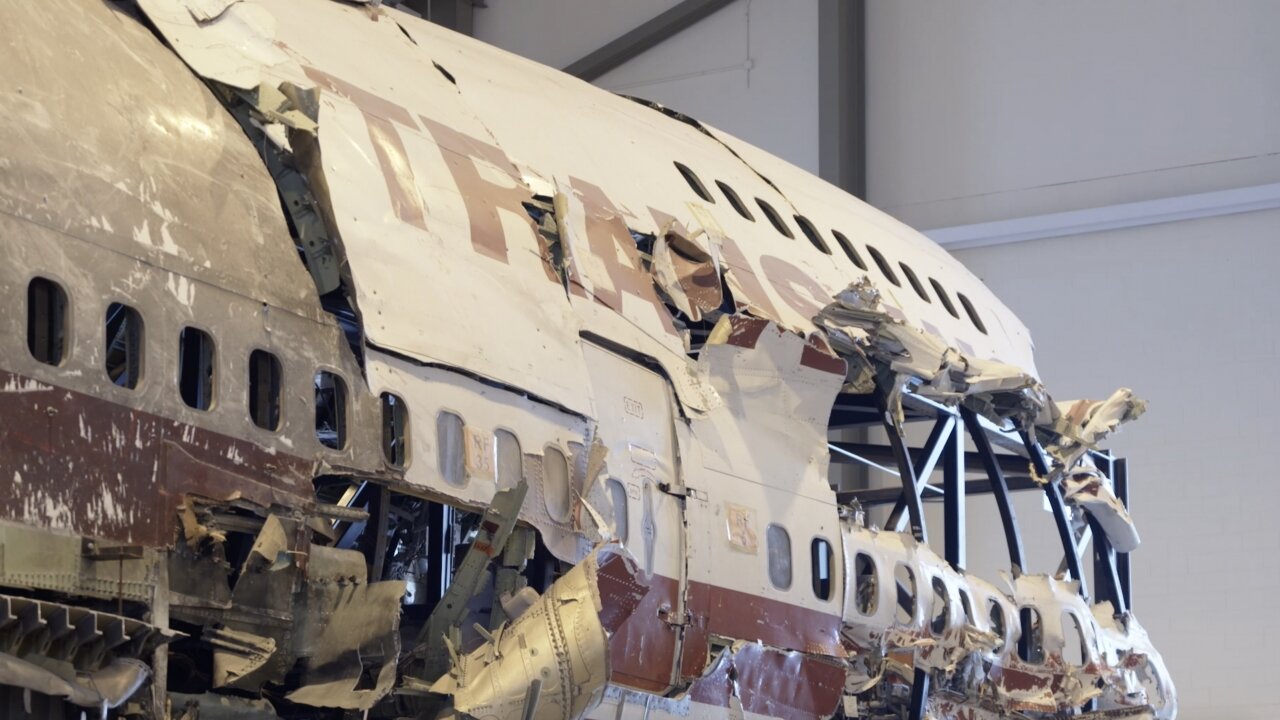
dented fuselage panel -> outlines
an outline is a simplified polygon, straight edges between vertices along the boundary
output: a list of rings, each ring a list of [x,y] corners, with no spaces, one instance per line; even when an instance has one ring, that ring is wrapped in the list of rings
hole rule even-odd
[[[0,316],[0,402],[9,421],[0,437],[0,628],[12,616],[25,630],[0,636],[0,705],[35,692],[52,714],[98,705],[148,718],[635,717],[776,718],[897,717],[915,677],[932,677],[934,717],[1053,716],[1087,709],[1113,717],[1174,717],[1176,696],[1162,661],[1132,614],[1085,602],[1071,581],[1020,572],[998,585],[954,568],[913,536],[872,528],[828,483],[827,429],[838,394],[880,394],[887,427],[901,426],[906,395],[968,410],[1044,443],[1046,467],[1034,479],[1063,493],[1076,533],[1088,526],[1128,552],[1139,537],[1111,482],[1087,453],[1145,406],[1125,390],[1100,403],[1055,404],[1037,379],[1027,330],[976,278],[924,237],[758,149],[661,107],[637,104],[378,4],[286,0],[59,0],[0,8],[0,22],[22,40],[0,48],[9,83],[0,106],[0,230],[7,251],[0,292],[26,310]]]

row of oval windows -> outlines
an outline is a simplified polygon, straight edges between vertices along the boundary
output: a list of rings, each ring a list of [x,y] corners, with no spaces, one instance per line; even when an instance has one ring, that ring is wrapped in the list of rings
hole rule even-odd
[[[675,166],[695,194],[708,203],[716,203],[714,196],[690,168],[679,162],[674,162]],[[755,198],[756,204],[775,229],[786,238],[794,239],[793,233],[781,215],[766,200]],[[831,249],[812,222],[805,217],[797,214],[794,219],[807,239],[819,250],[828,255],[832,254]],[[896,287],[903,287],[900,278],[887,258],[875,247],[868,244],[866,250],[884,277]],[[755,223],[754,215],[733,188],[720,180],[716,180],[715,184],[737,213],[745,219]],[[834,229],[830,232],[850,261],[859,269],[867,272],[869,268],[846,235]],[[912,268],[904,262],[898,262],[899,266],[917,295],[928,304],[933,302],[926,288]],[[960,315],[946,290],[939,281],[929,276],[929,283],[944,309],[955,318],[959,319]],[[956,292],[956,296],[973,326],[983,334],[988,332],[974,305],[963,293]]]
[[[879,578],[875,562],[868,554],[860,552],[855,555],[854,568],[854,607],[861,616],[871,618],[878,612]],[[1043,629],[1039,612],[1036,608],[1028,606],[1020,609],[1019,622],[1027,641],[1018,643],[1017,654],[1025,662],[1036,664],[1044,662]],[[897,563],[893,579],[897,589],[896,624],[908,625],[914,620],[917,604],[917,590],[914,572],[903,563]],[[950,601],[946,586],[940,577],[933,577],[930,584],[933,595],[928,626],[931,633],[938,638],[950,628]],[[1074,666],[1081,666],[1088,659],[1080,621],[1070,610],[1064,610],[1062,626],[1065,638],[1064,659]],[[1002,649],[1006,628],[1005,613],[1001,605],[994,600],[988,600],[987,609],[991,631],[1002,640],[997,650]],[[975,626],[974,613],[969,594],[961,587],[958,592],[960,605],[967,625]],[[775,572],[773,543],[774,537],[770,535],[770,576],[772,581]]]
[[[62,366],[69,356],[69,298],[62,286],[46,277],[36,277],[27,285],[27,344],[33,359],[52,366]],[[105,350],[104,371],[110,382],[124,389],[137,389],[143,380],[146,342],[144,320],[136,308],[115,301],[108,306],[104,319]],[[203,330],[186,325],[178,336],[177,387],[185,405],[207,413],[216,407],[218,356],[213,336]],[[275,355],[259,348],[250,354],[248,369],[248,403],[250,419],[257,427],[274,432],[281,428],[281,401],[284,383],[283,367]],[[324,446],[338,451],[347,447],[348,406],[347,384],[340,374],[322,369],[314,375],[316,439]],[[408,405],[399,395],[387,391],[380,394],[383,453],[389,464],[404,468],[410,460]],[[438,468],[445,481],[458,486],[466,485],[464,421],[458,414],[444,410],[437,415]],[[560,449],[548,445],[542,455],[548,510],[558,521],[567,520],[571,507],[568,460]],[[523,475],[521,445],[514,434],[504,429],[494,431],[494,469],[499,487],[513,487]],[[605,485],[619,510],[618,535],[625,541],[627,531],[625,487],[612,478]]]
[[[28,349],[34,360],[53,366],[62,366],[69,356],[69,298],[61,285],[47,278],[37,276],[28,283],[26,329]],[[107,307],[103,322],[105,350],[103,368],[108,380],[120,388],[136,390],[144,379],[146,344],[145,322],[137,309],[119,302],[111,302]],[[176,382],[180,397],[188,407],[207,412],[215,407],[218,388],[218,359],[214,340],[210,334],[196,327],[186,326],[179,331]],[[275,432],[281,428],[281,402],[284,378],[281,364],[277,356],[265,350],[255,349],[250,354],[248,365],[248,408],[251,421],[260,428]],[[319,370],[314,374],[316,438],[321,444],[334,450],[344,450],[347,443],[347,385],[342,375],[326,370]]]

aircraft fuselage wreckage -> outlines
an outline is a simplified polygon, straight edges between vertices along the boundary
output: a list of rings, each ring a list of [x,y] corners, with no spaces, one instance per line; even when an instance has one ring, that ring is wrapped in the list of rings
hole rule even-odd
[[[0,288],[12,311],[0,315],[0,717],[216,720],[469,717],[490,720],[721,718],[1174,718],[1175,692],[1161,658],[1128,608],[1127,555],[1139,542],[1124,503],[1124,465],[1097,444],[1145,406],[1124,389],[1102,402],[1053,403],[1037,379],[1028,331],[977,278],[925,237],[803,171],[677,111],[619,96],[387,7],[316,0],[45,0],[0,3],[0,233],[5,249]],[[964,572],[962,501],[980,486],[998,502],[1011,560],[998,584]],[[1009,493],[1021,487],[1045,492],[1066,552],[1057,575],[1027,574]],[[827,465],[878,451],[902,486],[837,493]],[[942,556],[926,543],[924,500],[941,498],[948,523]],[[876,447],[828,441],[831,429],[882,428],[889,440]],[[934,425],[923,447],[909,447],[903,429],[926,419]],[[1095,577],[1080,571],[1091,545]],[[881,499],[895,509],[872,525]]]

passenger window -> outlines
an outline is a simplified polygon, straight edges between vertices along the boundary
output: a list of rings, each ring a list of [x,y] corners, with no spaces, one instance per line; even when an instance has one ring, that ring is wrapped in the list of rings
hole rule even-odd
[[[915,617],[916,603],[916,585],[913,572],[905,565],[899,562],[895,569],[896,596],[897,600],[896,622],[900,625],[910,625]]]
[[[790,588],[792,579],[791,549],[789,535],[783,527],[772,524],[768,526],[766,534],[769,578],[774,587],[785,590]]]
[[[995,649],[996,652],[1000,652],[1003,648],[1005,643],[1006,628],[1004,611],[998,602],[994,600],[988,600],[989,610],[988,614],[990,623],[991,631],[997,636],[999,641]]]
[[[549,446],[544,449],[543,462],[543,490],[547,509],[552,518],[559,522],[565,522],[569,519],[572,500],[570,490],[568,464],[565,456],[561,450],[553,446]]]
[[[627,491],[620,481],[614,478],[609,478],[606,483],[614,511],[615,534],[619,540],[625,543],[629,535],[629,516]]]
[[[27,340],[30,353],[39,362],[55,366],[61,365],[65,358],[67,346],[67,315],[68,301],[66,293],[60,285],[46,278],[36,277],[28,284],[27,313]]]
[[[945,290],[937,280],[931,277],[929,281],[933,288],[935,293],[944,307],[950,315],[958,319],[959,316],[950,298]]]
[[[780,215],[764,200],[757,198],[756,202],[767,218],[779,233],[790,239],[795,239],[792,231],[788,228]]]
[[[347,442],[347,387],[342,377],[334,373],[326,371],[319,371],[314,376],[315,398],[315,430],[317,439],[323,446],[338,450],[345,449]]]
[[[1040,615],[1036,609],[1029,607],[1025,607],[1020,610],[1021,634],[1018,650],[1018,655],[1023,661],[1033,664],[1039,664],[1044,661],[1043,638],[1043,630]]]
[[[947,628],[950,615],[949,598],[946,586],[940,577],[934,576],[931,581],[933,595],[932,602],[932,617],[930,626],[931,632],[935,635],[941,635]]]
[[[984,324],[980,318],[975,308],[967,297],[961,292],[956,294],[974,326],[983,334],[987,334],[987,330]]]
[[[895,272],[884,256],[873,246],[867,244],[867,249],[882,274],[895,286],[901,287],[901,284]]]
[[[105,359],[104,364],[107,376],[114,385],[130,389],[136,388],[141,378],[144,342],[143,323],[140,315],[134,308],[120,303],[111,303],[106,311],[105,322]]]
[[[382,442],[384,457],[389,464],[396,467],[405,467],[409,458],[409,449],[408,444],[410,419],[406,403],[400,396],[384,391],[381,395],[382,414]]]
[[[1067,664],[1075,668],[1083,667],[1086,661],[1087,655],[1083,634],[1080,624],[1073,613],[1069,611],[1064,611],[1062,619],[1063,639],[1064,637],[1063,659]]]
[[[864,271],[869,269],[849,239],[842,233],[836,230],[832,230],[832,234],[840,245],[846,255],[855,266]]]
[[[731,205],[739,215],[748,220],[754,222],[755,219],[753,215],[732,187],[721,181],[717,180],[716,183]]]
[[[276,356],[263,350],[256,350],[251,353],[249,360],[249,373],[248,396],[250,416],[255,425],[267,430],[274,431],[279,428],[280,418],[282,373],[281,366]]]
[[[192,327],[185,327],[180,331],[178,360],[179,372],[179,389],[184,402],[192,408],[207,411],[212,407],[216,388],[215,379],[216,352],[213,340],[207,333]]]
[[[917,295],[926,302],[931,304],[932,301],[927,292],[914,272],[905,262],[899,262],[900,266]]]
[[[972,626],[975,624],[973,611],[969,595],[965,589],[961,588],[959,591],[959,597],[962,611],[964,615],[966,624]]]
[[[858,553],[855,557],[855,599],[858,612],[866,618],[874,615],[878,606],[878,579],[875,562],[870,556],[864,553]]]
[[[697,176],[691,169],[679,162],[674,162],[675,166],[694,192],[703,200],[710,203],[716,203],[713,197]]]
[[[500,429],[494,432],[495,473],[498,489],[508,489],[516,487],[523,477],[523,460],[519,440],[514,434],[506,430]]]
[[[819,599],[825,601],[831,599],[834,581],[834,572],[833,567],[834,557],[832,545],[825,538],[815,538],[811,544],[811,574],[814,595]]]
[[[437,418],[437,449],[438,469],[445,482],[460,487],[466,485],[464,423],[461,417],[452,412],[442,411]]]
[[[811,243],[818,249],[825,254],[830,255],[831,251],[816,229],[808,219],[799,215],[795,215],[794,218],[804,234]]]

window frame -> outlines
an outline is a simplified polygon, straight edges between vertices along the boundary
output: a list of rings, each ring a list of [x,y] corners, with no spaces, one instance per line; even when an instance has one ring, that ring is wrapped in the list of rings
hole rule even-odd
[[[950,315],[959,320],[960,316],[949,296],[944,286],[937,280],[931,276],[928,279],[941,303]]]
[[[829,246],[821,236],[819,231],[809,219],[804,216],[796,213],[793,217],[802,232],[814,247],[828,256],[833,255]]]
[[[625,545],[629,542],[630,520],[629,494],[627,486],[618,478],[613,476],[607,476],[605,480],[605,487],[610,497],[614,511],[614,528],[617,540]],[[621,508],[621,522],[619,522],[618,497],[615,497],[615,488],[620,492],[622,501]]]
[[[251,346],[246,361],[246,387],[247,413],[251,422],[255,427],[271,433],[278,433],[285,427],[285,409],[284,404],[286,381],[286,373],[284,364],[281,360],[279,355],[261,346]],[[254,373],[255,363],[254,358],[260,353],[269,358],[277,372],[278,378],[276,384],[274,402],[276,416],[274,426],[269,427],[260,423],[255,414],[256,400],[254,396]]]
[[[561,523],[567,522],[572,515],[573,507],[573,481],[571,469],[569,465],[570,454],[558,445],[553,443],[547,443],[543,445],[542,462],[542,473],[544,505],[550,517],[555,521]],[[553,499],[547,489],[548,467],[547,463],[548,451],[553,451],[564,461],[560,464],[564,469],[564,501],[565,505],[561,513],[559,508],[554,508],[550,505]]]
[[[679,173],[696,195],[704,201],[712,204],[716,203],[715,199],[698,175],[688,166],[677,160],[673,160],[673,163]]]
[[[320,405],[317,398],[313,395],[314,429],[316,442],[327,450],[333,452],[344,452],[350,447],[351,405],[350,387],[344,374],[334,368],[327,366],[322,366],[315,369],[313,376],[313,387],[317,396],[320,388],[314,386],[321,375],[329,375],[338,381],[337,387],[341,389],[341,393],[336,395],[338,408],[337,446],[332,446],[322,441],[319,436],[319,421]]]
[[[840,576],[837,566],[835,550],[833,543],[823,535],[816,534],[811,537],[810,550],[811,589],[816,599],[822,602],[831,602],[836,596],[836,589]],[[816,555],[819,542],[826,546],[828,570],[828,591],[825,597],[818,592],[817,562],[818,556]]]
[[[50,367],[59,368],[66,367],[71,357],[74,346],[73,337],[74,313],[72,298],[65,283],[47,273],[36,273],[27,278],[25,286],[26,291],[24,328],[26,337],[26,344],[29,357],[36,362]],[[43,358],[36,352],[33,317],[32,291],[37,282],[44,282],[57,291],[53,298],[62,302],[54,316],[60,334],[58,352],[56,362]],[[52,347],[52,343],[45,343]]]
[[[796,239],[793,233],[789,228],[780,214],[766,201],[756,196],[755,200],[758,206],[766,217],[766,218],[778,233],[789,239]]]
[[[436,437],[435,450],[437,471],[446,485],[458,488],[465,488],[469,482],[466,459],[467,449],[467,424],[462,414],[452,408],[439,407],[435,415],[435,427]],[[450,430],[444,424],[447,418],[456,419],[456,447],[450,448],[457,456],[453,458],[447,454],[445,433]],[[451,471],[456,471],[456,478],[451,478]],[[447,467],[446,460],[450,463]]]
[[[753,223],[757,220],[750,211],[749,207],[743,202],[741,198],[731,186],[721,180],[717,179],[715,183],[734,210],[743,218]]]
[[[199,322],[182,322],[178,328],[177,337],[179,348],[176,357],[176,373],[175,380],[179,395],[185,407],[201,412],[212,412],[218,408],[221,390],[219,363],[220,352],[219,343],[209,327]],[[187,329],[197,331],[207,339],[210,350],[208,403],[203,407],[189,403],[183,393],[183,355],[184,351],[183,336]]]
[[[894,624],[908,626],[913,625],[920,610],[919,585],[915,570],[905,562],[899,561],[894,564],[892,578],[893,586]],[[903,608],[898,595],[898,580],[897,573],[899,569],[904,570],[910,583],[909,595],[911,599],[911,607]],[[899,619],[899,613],[905,613],[909,615],[908,619],[904,621]]]
[[[852,566],[854,572],[853,585],[855,610],[862,618],[873,618],[879,610],[880,577],[876,560],[871,554],[862,550],[856,550]],[[870,567],[870,573],[864,574],[859,572],[859,561],[865,557]],[[865,576],[871,578],[869,591],[864,593],[862,580]],[[865,611],[863,601],[864,595],[868,600]]]
[[[105,376],[110,384],[125,391],[136,392],[143,387],[146,379],[146,322],[140,310],[135,306],[127,302],[109,299],[103,312],[104,352],[102,368]],[[109,363],[112,338],[108,337],[109,317],[112,308],[117,306],[123,308],[127,313],[131,313],[137,324],[136,353],[136,371],[134,380],[132,384],[121,384],[111,377]]]
[[[786,527],[778,523],[769,523],[766,528],[766,550],[765,555],[769,582],[776,590],[789,591],[794,584],[794,565],[793,546],[789,532]],[[774,563],[775,554],[774,547],[774,529],[780,532],[785,543],[786,551],[785,555],[787,563],[785,567],[786,577],[785,585],[779,584],[778,579],[775,575],[778,571]]]
[[[851,262],[859,269],[865,272],[869,270],[869,268],[848,237],[838,230],[832,228],[831,232],[833,236]]]
[[[412,433],[413,420],[410,408],[402,395],[387,389],[383,389],[378,392],[380,443],[383,460],[392,467],[400,469],[406,469],[411,465],[413,458],[411,437]],[[398,408],[401,419],[400,435],[398,439],[400,445],[399,462],[389,453],[390,447],[388,436],[392,423],[388,423],[387,408],[393,406]],[[387,401],[388,398],[394,398],[395,402],[390,406]]]
[[[941,637],[952,628],[952,600],[950,594],[950,588],[940,575],[931,575],[929,584],[931,589],[930,614],[928,625],[930,633],[936,637]],[[938,598],[942,599],[941,609],[935,605]]]
[[[899,265],[903,272],[907,278],[908,282],[919,298],[930,304],[933,302],[923,285],[914,271],[905,261],[899,261]]]
[[[892,266],[887,259],[878,249],[868,243],[865,247],[883,276],[892,284],[896,287],[902,288],[902,284]]]
[[[975,307],[969,299],[964,293],[957,292],[956,295],[973,325],[977,329],[984,335],[989,334],[985,324],[980,317]]]
[[[493,431],[492,435],[494,447],[493,452],[494,481],[498,490],[514,488],[525,478],[523,470],[523,446],[517,433],[508,426],[496,426]],[[499,440],[499,433],[504,433],[513,439],[516,447],[519,471],[519,476],[516,482],[511,484],[503,484],[500,472],[502,465]]]

